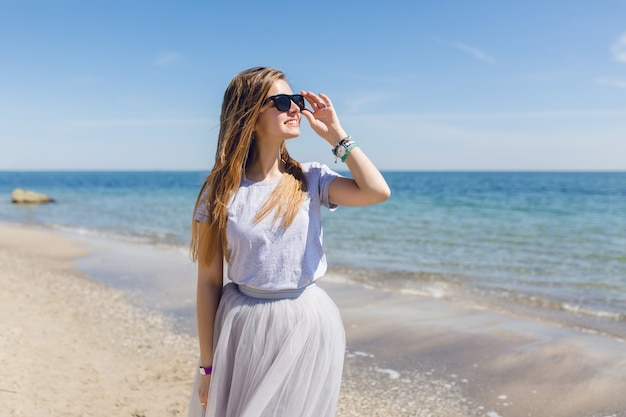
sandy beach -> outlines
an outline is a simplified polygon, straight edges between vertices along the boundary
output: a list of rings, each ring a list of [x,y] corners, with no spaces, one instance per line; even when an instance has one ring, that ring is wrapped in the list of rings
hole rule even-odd
[[[171,332],[166,320],[159,316],[135,307],[125,295],[85,276],[72,269],[72,259],[86,253],[77,243],[51,234],[26,229],[0,227],[0,234],[0,365],[2,369],[0,381],[0,416],[170,416],[185,415],[196,346],[192,337]]]
[[[338,416],[483,416],[626,417],[626,343],[622,340],[488,310],[448,304],[440,300],[367,289],[350,283],[349,276],[330,275],[321,284],[339,305],[346,327],[348,345]],[[173,416],[186,415],[197,351],[195,335],[180,330],[166,314],[140,305],[128,292],[112,288],[76,269],[75,261],[83,256],[92,257],[97,250],[84,241],[48,231],[0,224],[0,368],[0,416]],[[158,254],[138,248],[158,264]],[[193,294],[177,295],[181,299],[191,299]]]

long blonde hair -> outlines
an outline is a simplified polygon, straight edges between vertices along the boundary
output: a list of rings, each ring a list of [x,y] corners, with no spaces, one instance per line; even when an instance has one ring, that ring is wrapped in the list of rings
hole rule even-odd
[[[210,265],[220,248],[228,262],[226,232],[228,204],[240,185],[249,158],[254,151],[253,131],[258,117],[270,88],[277,80],[285,78],[284,73],[276,69],[263,67],[255,67],[242,72],[232,79],[225,92],[221,110],[219,135],[214,165],[211,172],[203,184],[196,201],[194,212],[200,207],[206,207],[209,220],[205,226],[192,219],[192,228],[190,254],[193,261],[202,260]],[[259,221],[274,210],[274,222],[281,218],[281,228],[287,228],[292,223],[307,194],[307,184],[301,165],[288,154],[284,141],[280,149],[280,156],[285,168],[285,172],[278,185],[259,210],[254,220]]]

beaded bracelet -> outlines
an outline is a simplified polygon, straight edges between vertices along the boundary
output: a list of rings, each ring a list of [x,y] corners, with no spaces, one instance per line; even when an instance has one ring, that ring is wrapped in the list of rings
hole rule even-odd
[[[355,142],[354,142],[347,148],[345,153],[341,158],[341,160],[344,164],[346,159],[347,158],[351,151],[360,146]]]

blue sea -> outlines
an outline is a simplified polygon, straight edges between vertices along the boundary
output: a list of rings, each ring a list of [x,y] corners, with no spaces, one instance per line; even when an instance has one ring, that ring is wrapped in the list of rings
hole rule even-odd
[[[501,310],[626,340],[626,172],[593,173],[483,172],[384,172],[393,196],[383,204],[361,208],[343,208],[323,214],[324,240],[330,271],[357,283],[382,290],[439,298],[444,301]],[[190,234],[190,219],[197,193],[206,175],[201,172],[0,172],[0,221],[36,226],[146,245],[156,245],[182,252],[187,251]],[[57,203],[37,206],[21,206],[10,203],[10,192],[18,186],[51,195]]]

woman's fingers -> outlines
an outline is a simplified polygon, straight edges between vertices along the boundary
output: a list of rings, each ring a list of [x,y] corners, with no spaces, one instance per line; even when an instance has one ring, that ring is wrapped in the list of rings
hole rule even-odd
[[[322,94],[319,95],[319,96],[309,91],[302,91],[301,93],[309,103],[312,106],[313,110],[318,110],[323,109],[330,106],[329,105],[328,97]]]
[[[326,107],[332,107],[332,103],[329,97],[326,95],[322,93],[320,93],[319,97],[323,100]]]
[[[208,401],[209,381],[204,380],[209,378],[207,377],[201,377],[200,383],[198,389],[198,397],[203,409],[206,409]]]
[[[315,132],[333,146],[342,138],[346,136],[345,132],[342,128],[337,115],[333,107],[332,102],[328,96],[322,93],[318,95],[312,92],[302,90],[301,94],[311,106],[312,110],[306,110],[302,112],[305,117]]]

